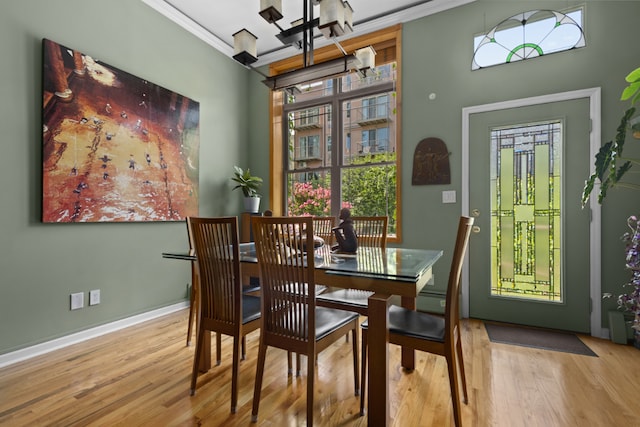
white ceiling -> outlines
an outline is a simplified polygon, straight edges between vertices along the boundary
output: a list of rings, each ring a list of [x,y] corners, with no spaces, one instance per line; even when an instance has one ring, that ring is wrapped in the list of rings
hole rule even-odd
[[[233,33],[245,28],[258,37],[257,46],[259,61],[253,65],[260,66],[300,53],[294,47],[284,47],[275,35],[280,31],[275,25],[267,23],[259,14],[260,4],[259,0],[141,0],[145,3],[206,42],[229,57],[233,56]],[[436,13],[475,1],[474,0],[348,0],[353,10],[354,31],[348,37],[361,35],[399,23],[405,22]],[[288,29],[291,21],[302,18],[302,5],[308,0],[283,0],[283,19],[277,23],[284,29]],[[314,42],[316,48],[333,42],[323,38],[319,38]],[[319,16],[319,6],[314,6],[314,17]]]

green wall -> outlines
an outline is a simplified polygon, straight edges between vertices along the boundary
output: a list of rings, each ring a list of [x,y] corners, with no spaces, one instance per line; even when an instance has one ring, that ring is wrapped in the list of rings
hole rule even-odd
[[[100,224],[40,224],[41,164],[41,41],[43,37],[90,54],[110,64],[201,102],[200,215],[235,215],[242,211],[240,194],[230,193],[232,165],[238,164],[265,178],[263,208],[268,207],[269,140],[268,93],[256,73],[251,73],[138,0],[1,1],[0,48],[4,57],[0,64],[0,148],[0,193],[3,199],[0,205],[0,354],[185,300],[190,275],[188,263],[161,258],[162,251],[187,249],[185,226],[181,223]],[[511,99],[591,87],[602,87],[603,141],[612,137],[623,106],[618,100],[627,72],[640,65],[640,46],[637,31],[640,1],[587,1],[585,7],[587,48],[528,61],[471,72],[472,36],[519,12],[541,8],[560,9],[580,3],[569,1],[497,1],[482,0],[403,25],[402,205],[403,247],[440,247],[451,253],[455,221],[448,228],[442,218],[460,215],[461,179],[461,111],[464,107]],[[608,196],[602,212],[603,291],[619,291],[618,284],[626,280],[619,237],[625,230],[625,217],[640,210],[637,193],[618,189]],[[411,160],[418,141],[429,136],[443,138],[451,152],[452,184],[445,186],[411,186]],[[102,290],[102,304],[70,312],[69,293]],[[447,280],[449,257],[436,266],[436,286],[442,288]],[[459,203],[444,205],[440,202],[442,190],[457,190]],[[636,146],[629,144],[627,155],[640,154]],[[615,305],[613,301],[605,301],[603,312]],[[427,97],[432,91],[438,96],[432,102]]]
[[[242,209],[241,194],[231,191],[232,165],[249,163],[247,146],[249,135],[248,83],[251,73],[140,1],[124,0],[97,1],[93,0],[22,0],[18,2],[2,0],[0,8],[0,49],[3,58],[0,64],[0,130],[0,193],[3,199],[0,205],[0,354],[5,353],[88,328],[186,300],[190,274],[189,263],[161,258],[161,252],[188,248],[185,223],[42,224],[40,220],[41,198],[41,99],[42,39],[47,38],[95,57],[130,73],[192,98],[200,103],[200,215],[237,215]],[[73,292],[85,292],[85,309],[69,311],[69,295]],[[87,291],[101,289],[101,305],[87,307]]]

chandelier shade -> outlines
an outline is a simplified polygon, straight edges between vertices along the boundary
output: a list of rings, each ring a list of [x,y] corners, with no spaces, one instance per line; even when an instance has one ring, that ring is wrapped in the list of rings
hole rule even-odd
[[[353,25],[352,20],[353,10],[350,5],[346,0],[344,3],[344,33],[347,34],[352,32],[353,30]]]
[[[282,0],[260,0],[260,10],[259,14],[268,22],[272,24],[273,23],[283,18],[282,11]]]
[[[320,18],[318,28],[326,38],[338,37],[344,35],[344,27],[345,23],[344,14],[344,3],[340,0],[321,0],[320,5]]]
[[[257,37],[247,30],[243,29],[233,34],[234,44],[234,59],[246,66],[255,62],[258,60],[257,55]]]
[[[359,70],[374,68],[375,66],[375,57],[376,53],[372,46],[367,47],[356,50],[355,55],[359,62]]]

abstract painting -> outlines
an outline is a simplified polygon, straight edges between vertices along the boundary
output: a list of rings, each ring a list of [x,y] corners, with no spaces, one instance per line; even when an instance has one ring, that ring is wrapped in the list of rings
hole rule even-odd
[[[199,103],[193,100],[105,63],[89,55],[45,39],[43,43],[43,65],[42,156],[43,178],[42,221],[47,223],[180,221],[198,214],[199,172]]]

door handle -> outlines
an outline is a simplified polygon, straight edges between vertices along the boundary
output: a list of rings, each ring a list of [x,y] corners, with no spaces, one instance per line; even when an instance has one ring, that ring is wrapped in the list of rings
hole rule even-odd
[[[480,226],[475,225],[473,226],[472,227],[472,232],[477,234],[478,232],[479,234],[481,230]]]

